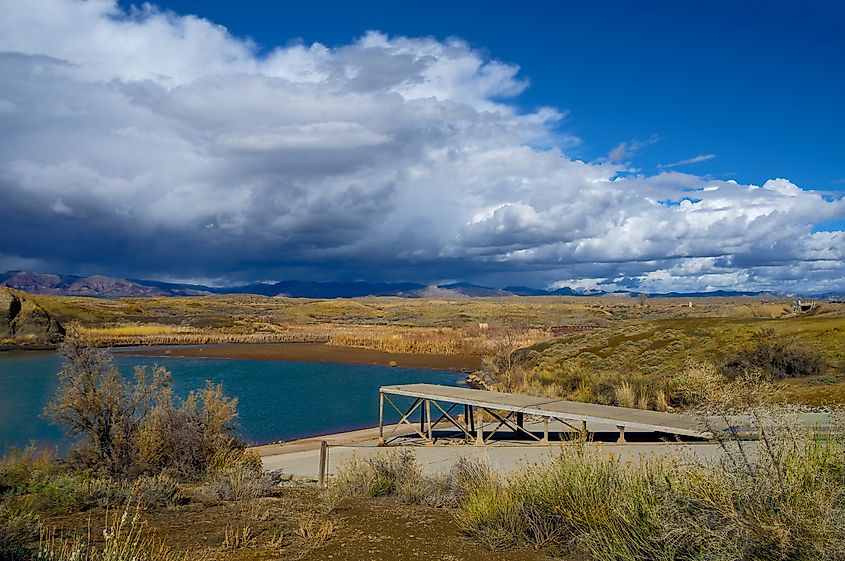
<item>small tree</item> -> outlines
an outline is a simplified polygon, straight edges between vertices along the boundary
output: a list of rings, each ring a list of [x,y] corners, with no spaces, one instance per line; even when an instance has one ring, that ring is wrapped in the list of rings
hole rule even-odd
[[[237,399],[224,396],[221,386],[207,382],[205,388],[191,392],[185,400],[174,398],[171,386],[171,374],[163,367],[154,367],[150,376],[144,367],[136,367],[134,383],[123,379],[106,351],[88,346],[71,334],[59,349],[66,360],[59,374],[60,385],[55,398],[45,409],[45,416],[66,428],[69,436],[82,437],[81,445],[71,458],[85,467],[117,477],[134,477],[142,473],[156,474],[166,470],[185,479],[195,479],[204,475],[219,454],[244,449],[244,444],[236,435]]]
[[[483,367],[501,386],[505,391],[512,391],[518,388],[525,381],[526,371],[517,352],[521,347],[520,333],[524,331],[524,327],[517,324],[512,318],[502,317],[500,323],[499,336],[495,342],[491,353],[485,356],[482,361]]]
[[[86,465],[113,475],[135,475],[138,469],[139,428],[162,395],[168,395],[171,379],[170,373],[162,367],[154,368],[150,377],[144,367],[135,368],[135,383],[125,382],[105,351],[86,345],[76,336],[67,336],[59,349],[65,361],[59,373],[59,386],[55,399],[45,408],[45,416],[66,428],[69,435],[85,437],[81,449],[77,451],[76,458]]]

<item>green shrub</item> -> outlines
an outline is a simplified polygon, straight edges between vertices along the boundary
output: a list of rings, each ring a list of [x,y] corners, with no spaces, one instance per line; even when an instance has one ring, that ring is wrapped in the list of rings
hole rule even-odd
[[[352,457],[338,466],[335,473],[322,495],[325,511],[330,512],[336,510],[345,499],[355,497],[372,496],[370,489],[375,477],[375,472],[370,462],[354,455]]]
[[[672,378],[668,392],[670,403],[675,406],[701,408],[716,399],[723,390],[727,382],[725,378],[712,363],[691,361],[686,364],[685,368]]]
[[[88,482],[87,487],[90,497],[90,503],[105,508],[122,508],[129,504],[134,505],[141,509],[168,508],[174,507],[185,502],[185,498],[177,482],[163,473],[155,476],[143,476],[132,482],[103,478],[92,479]]]
[[[161,508],[169,508],[183,503],[185,498],[177,482],[166,475],[143,476],[131,481],[99,477],[93,478],[87,473],[66,473],[52,476],[28,488],[32,505],[41,512],[65,513],[83,511],[94,507],[111,508],[121,508],[130,503],[142,509]]]
[[[0,495],[23,492],[31,485],[48,477],[58,470],[51,454],[47,451],[40,451],[32,446],[22,450],[13,450],[0,461]]]
[[[514,494],[495,486],[493,487],[479,487],[472,490],[455,514],[455,518],[458,525],[464,532],[490,549],[495,551],[513,548],[521,545],[524,521],[520,516],[521,506]]]
[[[687,471],[684,478],[677,478],[663,514],[678,548],[687,552],[714,551],[716,560],[749,559],[831,560],[845,559],[845,445],[840,436],[800,431],[794,421],[782,430],[769,428],[760,431],[760,440],[753,444],[731,443],[721,460],[713,465],[697,466]]]
[[[36,509],[40,511],[63,513],[80,511],[96,506],[97,502],[91,493],[90,478],[83,473],[68,473],[66,474],[58,474],[31,486],[29,490],[32,495],[33,504]]]
[[[474,488],[497,481],[495,473],[486,461],[460,457],[449,472],[444,474],[424,474],[412,451],[408,449],[400,449],[383,453],[373,457],[364,459],[354,456],[339,466],[324,493],[324,501],[328,511],[335,510],[345,498],[356,497],[395,496],[405,504],[420,504],[441,508],[458,506]]]
[[[777,380],[822,374],[826,371],[827,365],[825,358],[817,349],[793,338],[785,338],[770,329],[763,329],[755,334],[753,339],[754,345],[751,349],[743,349],[726,359],[721,367],[728,377],[733,378],[746,372],[754,370],[762,371],[770,380]]]
[[[250,500],[271,494],[277,487],[280,481],[278,473],[264,473],[260,459],[255,453],[243,451],[239,453],[229,452],[218,455],[216,459],[212,464],[214,468],[210,474],[210,478],[199,490],[200,494],[205,497],[217,500],[231,501]]]
[[[90,496],[90,504],[106,508],[125,507],[132,495],[132,484],[124,480],[116,480],[108,478],[97,478],[87,481],[87,491]]]
[[[0,504],[0,561],[28,561],[32,556],[32,543],[38,539],[39,527],[38,517],[27,507],[19,503],[15,504],[7,501]]]
[[[367,460],[373,469],[373,478],[369,486],[369,493],[373,496],[391,495],[396,493],[401,482],[414,478],[418,478],[421,472],[413,453],[407,449],[401,449],[393,453],[375,456]]]
[[[179,485],[175,480],[164,474],[159,474],[151,477],[143,477],[135,481],[132,487],[129,504],[136,503],[141,509],[170,508],[183,504],[187,501]]]

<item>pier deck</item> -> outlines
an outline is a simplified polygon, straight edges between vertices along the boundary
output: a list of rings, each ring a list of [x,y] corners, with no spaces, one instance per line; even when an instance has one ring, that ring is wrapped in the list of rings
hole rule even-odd
[[[481,446],[489,441],[497,430],[504,427],[542,443],[549,443],[548,422],[555,419],[577,432],[587,433],[588,424],[613,425],[619,432],[619,442],[625,442],[625,430],[630,429],[698,438],[712,438],[711,434],[700,427],[696,418],[687,415],[577,402],[524,395],[428,384],[407,384],[380,387],[380,443],[384,445],[390,442],[396,429],[388,435],[384,434],[384,406],[386,402],[402,415],[398,426],[409,425],[418,436],[429,442],[434,442],[434,427],[443,422],[457,428],[466,440]],[[524,415],[540,417],[544,424],[543,437],[525,429]],[[389,396],[400,396],[414,399],[412,404],[403,412]],[[410,420],[419,409],[419,424]],[[492,429],[485,422],[485,413],[489,418]],[[432,422],[432,406],[437,418]]]

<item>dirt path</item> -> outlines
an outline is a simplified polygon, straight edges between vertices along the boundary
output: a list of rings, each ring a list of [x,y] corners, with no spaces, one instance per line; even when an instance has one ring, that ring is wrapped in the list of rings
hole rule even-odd
[[[461,534],[454,522],[450,510],[400,504],[391,498],[352,499],[341,505],[339,510],[329,515],[320,514],[315,487],[281,489],[275,496],[238,503],[213,502],[205,504],[198,500],[176,508],[141,512],[148,531],[177,551],[201,552],[208,561],[319,561],[404,561],[414,559],[453,561],[552,561],[546,554],[531,550],[492,552]],[[97,546],[101,548],[106,516],[115,521],[121,510],[106,511],[98,508],[87,512],[49,516],[44,519],[45,526],[55,529],[65,536],[92,536]],[[330,521],[331,529],[326,539],[303,538],[298,532],[304,523]],[[246,543],[232,547],[224,547],[227,532],[242,533],[248,531]],[[580,557],[568,561],[584,561]]]
[[[390,500],[365,499],[352,502],[337,514],[338,524],[337,534],[324,546],[309,553],[303,560],[316,561],[330,559],[334,561],[402,561],[416,559],[426,559],[442,561],[542,561],[551,559],[540,552],[529,550],[510,552],[493,552],[461,535],[447,510],[397,504]]]

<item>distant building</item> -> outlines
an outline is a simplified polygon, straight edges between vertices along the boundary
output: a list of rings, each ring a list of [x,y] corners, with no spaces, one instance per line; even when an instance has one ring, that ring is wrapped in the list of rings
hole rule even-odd
[[[805,301],[799,298],[794,301],[793,306],[794,311],[804,312],[809,311],[819,306],[817,301],[813,300],[809,301]]]

